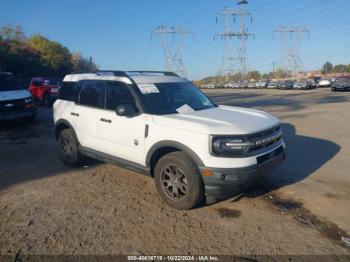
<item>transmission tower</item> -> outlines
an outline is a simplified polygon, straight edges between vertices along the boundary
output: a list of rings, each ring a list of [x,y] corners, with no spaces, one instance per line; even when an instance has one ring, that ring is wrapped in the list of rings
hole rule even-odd
[[[163,25],[158,27],[152,31],[152,35],[158,35],[160,38],[164,53],[165,61],[165,71],[173,71],[182,76],[186,76],[186,69],[183,60],[183,56],[184,42],[187,35],[193,35],[193,33],[189,31],[184,27],[165,26]],[[171,37],[175,40],[176,36],[178,41],[173,41],[169,42]]]
[[[281,58],[280,69],[286,72],[289,76],[294,75],[292,76],[297,77],[298,72],[303,70],[304,67],[302,62],[301,55],[301,44],[304,34],[308,34],[309,38],[309,31],[307,28],[300,26],[293,26],[289,27],[283,26],[279,26],[274,32],[274,36],[276,32],[280,35],[281,43]]]
[[[238,59],[240,66],[241,81],[247,79],[247,56],[246,52],[247,50],[246,45],[246,41],[251,37],[255,38],[254,34],[248,32],[246,25],[246,17],[250,15],[252,23],[252,19],[251,14],[245,11],[245,6],[249,2],[246,0],[238,0],[237,4],[241,7],[238,9],[233,9],[225,8],[219,15],[224,16],[225,20],[224,32],[216,34],[215,36],[220,36],[225,41],[225,45],[222,66],[222,68],[227,68],[227,65],[231,65],[233,60],[235,60],[230,53],[230,39],[234,38],[238,39]],[[229,26],[229,17],[234,15],[234,23],[236,17],[239,17],[239,32],[234,32],[230,31]],[[233,67],[231,66],[230,70],[226,69],[227,74],[233,71]]]

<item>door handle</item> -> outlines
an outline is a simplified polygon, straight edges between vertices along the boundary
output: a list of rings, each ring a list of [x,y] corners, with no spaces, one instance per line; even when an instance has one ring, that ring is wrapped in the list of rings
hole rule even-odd
[[[74,116],[79,117],[79,114],[77,113],[71,112],[71,115]]]
[[[112,121],[108,119],[101,118],[100,120],[101,122],[112,123]]]

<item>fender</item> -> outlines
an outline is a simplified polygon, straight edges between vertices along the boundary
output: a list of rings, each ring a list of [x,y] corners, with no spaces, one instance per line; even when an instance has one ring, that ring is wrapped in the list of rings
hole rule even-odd
[[[150,167],[151,160],[153,155],[158,149],[166,147],[172,147],[177,149],[185,153],[194,161],[196,165],[200,166],[204,166],[203,162],[197,154],[191,149],[185,145],[175,141],[167,140],[162,141],[158,142],[151,147],[148,152],[146,158],[146,167]]]
[[[75,131],[73,127],[67,120],[63,119],[60,119],[56,121],[55,126],[55,137],[57,141],[58,138],[59,133],[58,135],[58,133],[59,129],[58,131],[58,126],[62,124],[67,126],[71,129],[73,130],[74,134],[75,137],[79,144],[79,141]]]

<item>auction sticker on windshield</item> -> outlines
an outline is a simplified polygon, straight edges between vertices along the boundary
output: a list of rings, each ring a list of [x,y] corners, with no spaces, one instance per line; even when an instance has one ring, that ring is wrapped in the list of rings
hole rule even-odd
[[[138,86],[142,94],[150,94],[159,93],[159,91],[157,87],[153,84],[138,84]]]

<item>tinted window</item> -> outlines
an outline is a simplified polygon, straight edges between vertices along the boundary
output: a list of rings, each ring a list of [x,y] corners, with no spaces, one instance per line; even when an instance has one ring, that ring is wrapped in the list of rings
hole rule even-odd
[[[45,78],[44,81],[46,84],[55,85],[60,85],[62,84],[62,80],[59,78],[55,78],[51,77],[53,78]]]
[[[76,83],[77,82],[63,82],[63,84],[59,91],[59,95],[58,98],[62,100],[72,101],[76,102],[78,101],[77,97],[78,98],[79,91],[78,86]]]
[[[85,80],[79,82],[80,88],[79,104],[94,107],[104,108],[104,87],[102,83],[102,81],[94,80]]]
[[[19,84],[17,80],[12,76],[14,75],[8,74],[0,74],[0,91],[9,91],[23,89]]]
[[[118,106],[122,104],[135,103],[135,100],[130,91],[127,85],[123,83],[114,81],[104,81],[104,84],[106,88],[106,109],[113,110],[115,110]]]

